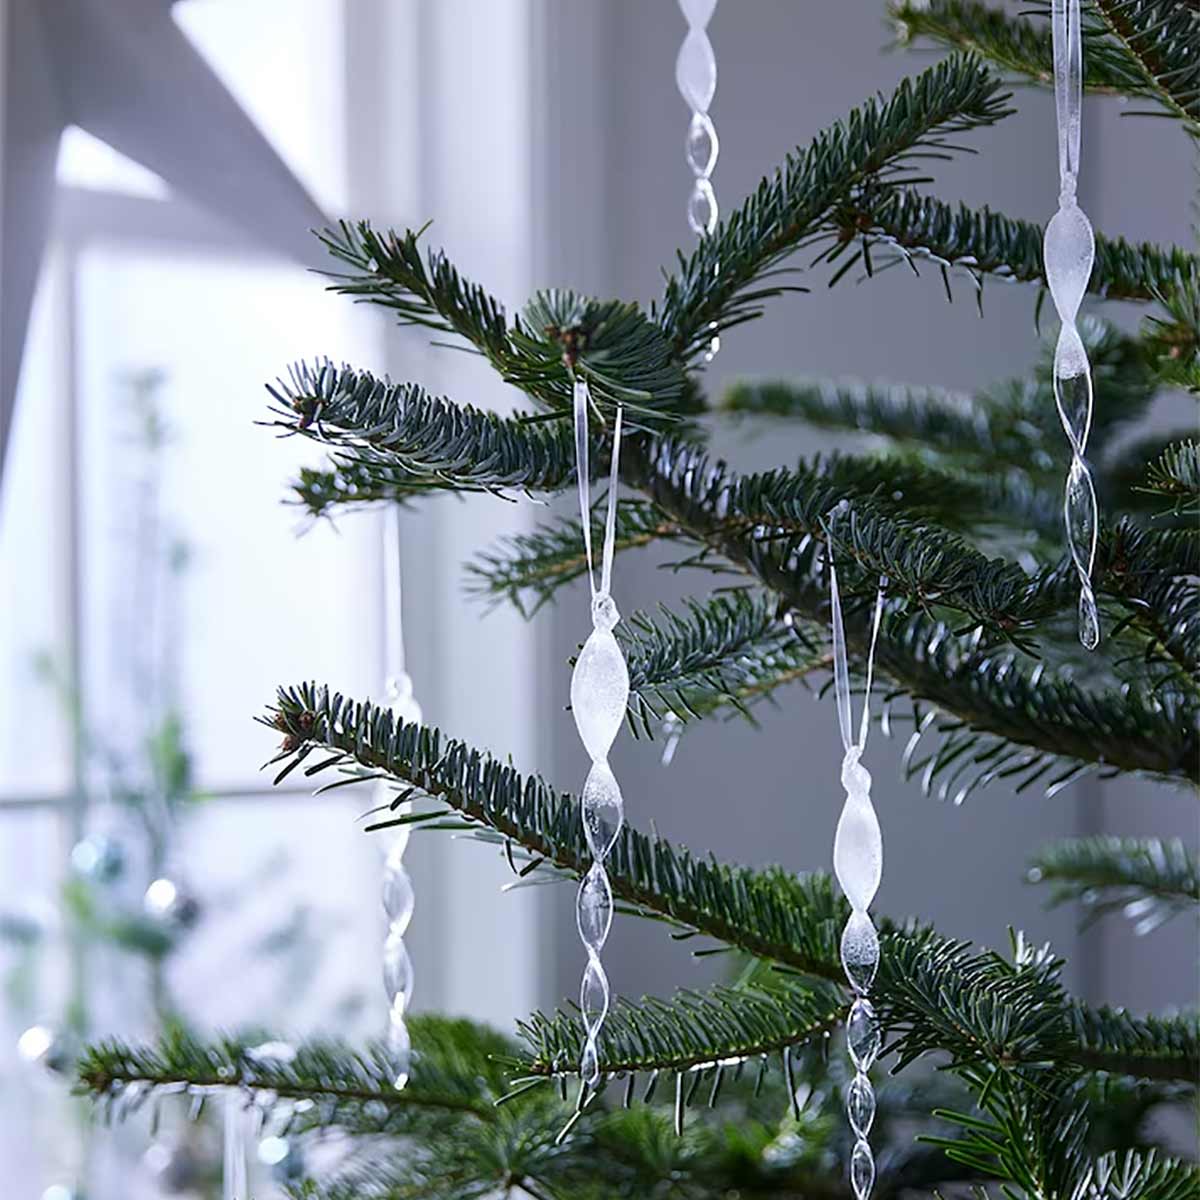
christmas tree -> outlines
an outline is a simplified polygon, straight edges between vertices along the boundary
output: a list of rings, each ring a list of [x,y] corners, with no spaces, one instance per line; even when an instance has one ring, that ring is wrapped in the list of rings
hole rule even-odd
[[[415,506],[444,491],[548,497],[575,489],[574,381],[590,385],[590,474],[601,489],[611,466],[615,410],[623,408],[617,552],[662,541],[714,576],[714,590],[678,611],[633,615],[616,628],[631,675],[628,724],[640,736],[787,698],[786,684],[830,678],[829,561],[838,564],[851,666],[863,675],[878,579],[888,579],[876,661],[876,710],[913,730],[903,768],[955,799],[998,780],[1053,792],[1087,772],[1132,773],[1194,787],[1200,710],[1200,451],[1189,433],[1120,441],[1165,390],[1200,392],[1200,259],[1184,250],[1097,236],[1089,294],[1094,315],[1111,299],[1139,303],[1146,313],[1132,333],[1091,314],[1080,323],[1097,393],[1088,452],[1103,517],[1093,574],[1103,634],[1098,650],[1083,650],[1076,631],[1079,581],[1063,537],[1063,481],[1070,452],[1057,415],[1048,354],[1030,374],[966,398],[931,388],[847,386],[831,382],[750,384],[707,395],[704,369],[711,344],[804,282],[903,266],[982,284],[993,276],[1044,289],[1043,230],[1035,224],[939,201],[916,172],[1011,112],[1006,78],[1048,85],[1054,57],[1044,12],[1020,16],[962,0],[893,6],[905,37],[943,45],[951,54],[801,146],[668,273],[661,298],[648,308],[560,291],[540,292],[515,316],[416,233],[345,224],[323,236],[337,262],[334,289],[478,353],[528,398],[528,412],[505,418],[335,364],[299,365],[273,394],[274,423],[331,448],[330,466],[301,473],[294,497],[315,515],[384,503]],[[399,1090],[389,1050],[322,1042],[265,1054],[262,1036],[206,1043],[178,1033],[150,1046],[96,1045],[80,1063],[81,1086],[120,1114],[164,1092],[230,1090],[298,1136],[335,1129],[359,1148],[295,1194],[337,1200],[487,1196],[848,1197],[852,1137],[843,1116],[850,1076],[837,1044],[849,1005],[838,940],[850,910],[828,875],[732,866],[633,828],[622,829],[606,862],[617,908],[740,956],[741,970],[727,985],[614,1005],[600,1037],[598,1084],[580,1080],[583,1031],[574,1009],[529,1016],[513,1037],[432,1015],[411,1018],[412,1075]],[[1196,1015],[1139,1015],[1086,1005],[1064,988],[1061,960],[1016,934],[1007,948],[980,951],[920,923],[875,913],[883,954],[871,995],[887,1033],[871,1140],[878,1164],[874,1193],[1173,1200],[1197,1194],[1200,1171],[1159,1144],[1155,1117],[1166,1107],[1194,1104],[1200,1056]],[[373,824],[455,831],[498,845],[520,876],[579,879],[592,862],[576,798],[462,742],[321,685],[284,686],[263,720],[282,735],[278,774],[389,783],[391,806]],[[1200,9],[1189,0],[1094,0],[1085,7],[1085,86],[1176,119],[1193,150],[1200,133]],[[1178,841],[1096,837],[1042,849],[1033,872],[1061,900],[1125,909],[1150,922],[1192,912],[1200,897],[1197,861]],[[468,568],[474,590],[534,613],[587,571],[581,521],[562,517],[482,554]],[[720,462],[706,415],[718,409],[880,434],[887,448],[739,475]],[[591,514],[599,542],[604,497]]]

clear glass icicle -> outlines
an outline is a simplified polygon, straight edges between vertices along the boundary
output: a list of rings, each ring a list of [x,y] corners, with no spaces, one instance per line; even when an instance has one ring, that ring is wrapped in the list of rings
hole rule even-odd
[[[381,898],[388,924],[383,951],[383,976],[389,1007],[386,1041],[395,1088],[400,1089],[407,1085],[411,1064],[411,1045],[407,1024],[407,1011],[413,991],[413,966],[404,940],[414,909],[414,890],[403,860],[409,838],[410,826],[400,825],[386,854]],[[389,505],[382,517],[382,549],[384,621],[384,700],[398,720],[408,723],[420,723],[423,715],[414,695],[412,682],[406,671],[403,636],[399,506]],[[390,786],[381,780],[379,804],[390,804],[394,796]],[[412,806],[406,803],[399,811],[405,815]]]
[[[239,1088],[226,1088],[224,1098],[222,1195],[224,1200],[249,1200],[247,1170],[247,1151],[245,1099]]]
[[[718,213],[711,177],[719,152],[717,135],[708,111],[716,90],[717,68],[713,47],[707,33],[707,26],[715,9],[717,0],[677,0],[688,25],[688,30],[676,59],[676,80],[679,91],[692,113],[685,145],[686,158],[694,179],[687,206],[688,223],[697,236],[711,233],[716,226]]]
[[[1052,0],[1052,26],[1060,185],[1058,209],[1046,228],[1043,247],[1046,278],[1061,324],[1054,357],[1053,380],[1058,415],[1069,440],[1071,460],[1065,487],[1064,516],[1066,540],[1080,586],[1079,609],[1079,639],[1086,648],[1095,649],[1100,639],[1099,619],[1091,578],[1097,542],[1098,510],[1091,474],[1085,458],[1093,411],[1093,386],[1088,358],[1075,321],[1093,269],[1094,239],[1091,223],[1077,203],[1082,93],[1082,48],[1079,0]]]
[[[592,630],[576,662],[569,691],[576,727],[592,761],[580,801],[583,830],[594,861],[579,886],[576,903],[577,929],[588,956],[579,993],[585,1040],[579,1071],[586,1086],[595,1087],[600,1079],[598,1036],[609,1009],[610,989],[600,956],[611,926],[614,900],[604,862],[616,840],[623,821],[623,797],[607,761],[608,752],[624,719],[629,693],[629,677],[624,657],[612,631],[621,618],[610,592],[615,533],[622,412],[618,407],[614,433],[604,542],[599,585],[595,579],[591,533],[590,476],[588,454],[588,411],[591,401],[586,381],[576,380],[573,390],[578,490],[591,594]]]
[[[719,139],[708,111],[716,91],[717,67],[714,50],[706,30],[718,0],[677,0],[688,25],[688,30],[676,59],[676,80],[678,88],[691,113],[685,144],[685,157],[694,177],[686,208],[689,227],[698,236],[711,235],[719,221],[719,209],[711,179],[719,153]],[[710,362],[720,348],[720,338],[714,322],[707,358]]]
[[[879,938],[867,911],[882,878],[882,841],[880,827],[870,798],[871,776],[860,760],[868,737],[875,648],[881,620],[886,580],[881,578],[874,613],[861,721],[855,739],[852,720],[849,672],[836,570],[831,557],[829,563],[836,700],[841,737],[844,748],[841,777],[846,796],[835,835],[834,862],[836,877],[853,910],[842,934],[840,950],[844,970],[855,995],[847,1020],[847,1046],[856,1072],[847,1091],[846,1111],[855,1139],[850,1166],[850,1180],[857,1200],[866,1200],[875,1179],[875,1164],[868,1136],[875,1116],[875,1098],[869,1074],[882,1045],[882,1029],[868,995],[879,963]]]

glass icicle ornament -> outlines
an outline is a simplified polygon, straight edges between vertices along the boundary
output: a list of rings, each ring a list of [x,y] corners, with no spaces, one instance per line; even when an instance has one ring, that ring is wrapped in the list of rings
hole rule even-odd
[[[246,1116],[243,1096],[239,1088],[226,1088],[224,1112],[222,1192],[223,1200],[250,1200],[248,1188],[246,1148]]]
[[[697,235],[711,233],[717,223],[718,211],[710,178],[720,150],[715,128],[708,113],[716,89],[717,71],[714,51],[706,29],[716,6],[716,0],[679,0],[679,6],[688,24],[688,30],[676,59],[676,80],[679,91],[692,113],[685,144],[686,159],[694,177],[687,207],[688,224]]]
[[[410,878],[402,860],[408,839],[408,826],[400,826],[401,831],[389,848],[385,862],[383,888],[383,904],[388,924],[384,945],[383,978],[389,1005],[388,1027],[386,1042],[395,1088],[400,1089],[407,1085],[411,1064],[411,1043],[407,1027],[406,1013],[413,989],[413,966],[403,939],[414,909],[414,894]]]
[[[717,0],[677,0],[688,25],[688,30],[676,59],[676,80],[679,91],[692,113],[685,141],[685,157],[694,177],[686,208],[688,225],[698,237],[713,233],[719,218],[719,210],[711,179],[719,153],[719,140],[708,110],[716,91],[717,69],[714,50],[707,33],[707,26],[715,10]],[[720,339],[714,322],[712,337],[706,357],[710,362],[720,348]]]
[[[1053,0],[1051,12],[1060,182],[1058,209],[1046,228],[1043,247],[1046,278],[1061,324],[1054,357],[1053,382],[1058,414],[1070,445],[1071,461],[1065,486],[1064,517],[1066,540],[1080,586],[1079,607],[1079,638],[1084,647],[1094,650],[1100,639],[1099,619],[1091,578],[1097,543],[1098,510],[1091,474],[1084,457],[1093,414],[1093,385],[1086,351],[1075,322],[1094,264],[1094,238],[1091,223],[1077,203],[1082,93],[1082,48],[1079,0]]]
[[[839,725],[844,752],[840,778],[847,794],[835,834],[834,863],[836,877],[853,910],[842,934],[840,947],[843,969],[855,995],[847,1020],[847,1049],[856,1072],[846,1093],[846,1112],[855,1140],[850,1163],[850,1181],[857,1200],[867,1200],[875,1178],[875,1164],[868,1137],[877,1107],[869,1073],[882,1047],[882,1028],[868,996],[878,966],[880,954],[879,938],[867,911],[882,878],[882,841],[880,827],[870,798],[871,776],[860,760],[868,737],[875,650],[881,621],[886,580],[881,578],[874,611],[862,713],[856,741],[853,736],[849,671],[837,575],[831,554],[829,562],[835,683]]]
[[[571,706],[577,729],[592,762],[581,796],[581,820],[593,861],[579,886],[576,902],[577,928],[588,957],[579,993],[585,1040],[579,1071],[586,1087],[595,1087],[600,1079],[598,1036],[609,1009],[610,989],[600,956],[611,926],[614,900],[604,862],[617,839],[623,820],[623,797],[606,757],[626,714],[630,680],[624,657],[612,631],[621,618],[610,593],[615,534],[622,411],[618,406],[615,424],[600,583],[596,583],[592,553],[588,423],[590,396],[586,381],[577,380],[574,385],[574,420],[578,490],[591,596],[592,631],[577,658],[570,686]]]
[[[402,1089],[408,1082],[411,1065],[411,1044],[407,1023],[407,1011],[413,988],[413,967],[404,938],[413,913],[415,898],[411,880],[403,861],[411,830],[407,824],[399,826],[386,855],[381,897],[388,924],[383,953],[383,977],[389,1008],[386,1042],[395,1088]],[[412,682],[405,669],[402,611],[399,508],[390,504],[383,515],[384,624],[385,700],[397,719],[407,724],[422,722],[422,711],[414,696]],[[394,795],[388,783],[379,783],[379,804],[390,805]],[[397,811],[406,816],[412,806],[408,802]]]

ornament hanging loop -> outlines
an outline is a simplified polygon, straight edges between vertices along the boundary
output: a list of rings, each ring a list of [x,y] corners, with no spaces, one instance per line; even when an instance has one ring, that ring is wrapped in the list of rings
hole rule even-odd
[[[829,573],[835,691],[840,732],[847,761],[852,757],[856,765],[865,747],[869,731],[870,709],[870,695],[873,685],[874,664],[888,579],[881,575],[875,602],[866,668],[866,687],[857,738],[853,737],[851,691],[843,615],[836,567],[831,543],[826,554]],[[853,522],[853,514],[848,503],[843,500],[830,512],[827,524],[831,538],[835,520]]]
[[[618,405],[615,419],[604,537],[601,555],[600,582],[596,583],[591,527],[591,498],[589,456],[589,430],[588,411],[591,399],[586,380],[576,379],[573,389],[573,401],[578,493],[589,580],[593,601],[593,619],[607,621],[616,610],[611,598],[612,567],[615,551],[615,534],[619,472],[619,460],[623,420],[623,406]],[[611,629],[619,619],[618,614],[607,627]]]
[[[1082,101],[1082,46],[1080,0],[1053,0],[1051,12],[1060,184],[1060,204],[1066,205],[1074,202],[1079,169]]]

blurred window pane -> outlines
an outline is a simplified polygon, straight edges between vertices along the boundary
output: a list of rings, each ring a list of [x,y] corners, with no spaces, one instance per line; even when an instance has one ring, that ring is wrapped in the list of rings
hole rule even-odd
[[[284,502],[300,461],[319,461],[320,453],[303,439],[281,441],[257,422],[268,416],[265,384],[298,358],[319,354],[363,362],[352,333],[354,310],[314,285],[311,274],[285,265],[100,249],[85,253],[79,268],[79,375],[84,518],[85,674],[88,710],[115,714],[137,707],[140,684],[127,669],[142,639],[159,638],[158,658],[178,663],[178,686],[201,787],[239,788],[266,784],[257,770],[273,745],[270,735],[252,720],[273,701],[276,687],[314,677],[333,681],[353,694],[369,693],[375,684],[370,644],[362,629],[375,615],[374,599],[363,587],[373,543],[371,522],[347,521],[341,530],[323,521],[297,539],[305,514]],[[158,401],[167,434],[160,466],[162,539],[186,547],[187,563],[169,595],[159,595],[159,619],[153,627],[129,623],[119,601],[136,531],[136,416],[130,410],[129,376],[150,370],[162,374]]]
[[[172,961],[168,975],[172,994],[185,999],[185,1014],[209,1028],[240,1028],[250,1022],[296,1036],[335,1029],[343,1036],[372,1035],[381,1029],[377,958],[383,933],[366,891],[379,876],[383,848],[377,839],[363,837],[355,817],[370,800],[368,788],[340,789],[321,798],[297,797],[265,802],[261,797],[234,797],[203,803],[188,821],[185,841],[188,862],[205,865],[205,877],[195,885],[203,900],[205,917],[182,952]],[[239,984],[235,989],[221,987],[232,971]]]
[[[41,677],[38,661],[65,664],[69,646],[67,572],[67,536],[70,504],[68,434],[60,328],[65,296],[62,263],[53,255],[47,260],[33,310],[13,429],[0,488],[0,674],[0,798],[62,792],[70,786],[72,766],[65,707]]]
[[[5,1002],[0,1007],[0,1172],[6,1197],[39,1197],[47,1183],[56,1181],[63,1157],[64,1129],[71,1130],[71,1100],[60,1079],[24,1060],[18,1046],[23,1032],[40,1023],[49,1028],[66,1003],[68,993],[67,958],[61,911],[54,901],[60,887],[63,864],[63,826],[56,811],[46,808],[0,811],[0,879],[6,880],[2,895],[3,936],[0,940],[0,978]]]

